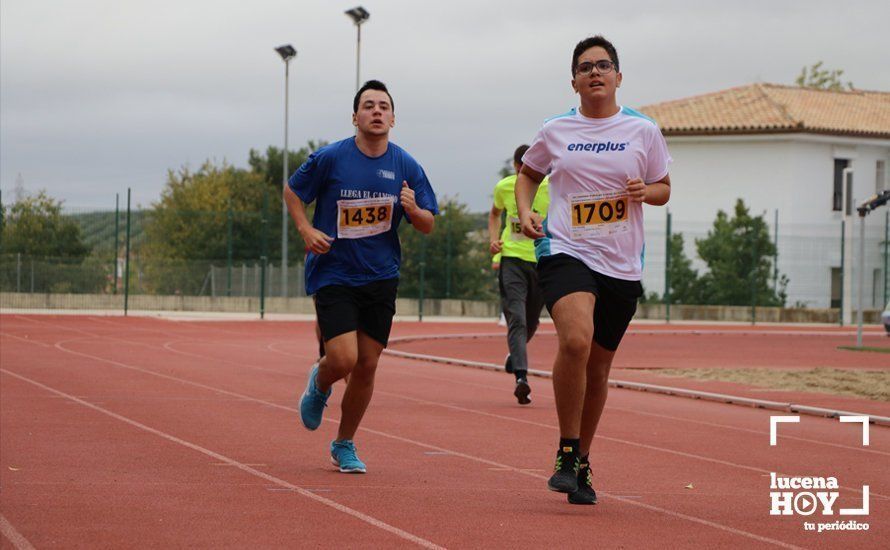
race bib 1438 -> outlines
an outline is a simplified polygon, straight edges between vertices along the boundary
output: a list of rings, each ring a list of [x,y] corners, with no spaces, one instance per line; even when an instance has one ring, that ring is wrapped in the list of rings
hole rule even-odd
[[[392,222],[393,206],[393,197],[379,197],[375,198],[344,200],[338,200],[338,226],[337,237],[344,239],[355,239],[380,234],[390,230]]]

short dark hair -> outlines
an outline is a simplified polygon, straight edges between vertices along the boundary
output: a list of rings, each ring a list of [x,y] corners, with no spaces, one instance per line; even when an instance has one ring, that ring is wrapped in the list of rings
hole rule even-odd
[[[587,50],[594,47],[602,47],[606,51],[615,67],[615,72],[619,72],[619,61],[617,51],[612,43],[601,35],[596,35],[587,38],[579,42],[574,49],[571,68],[572,77],[574,78],[577,69],[579,56]]]
[[[394,102],[385,84],[377,80],[369,80],[361,87],[355,95],[353,105],[353,112],[357,114],[360,98],[363,92],[367,90],[376,90],[385,92],[389,98],[391,106],[394,112]]]
[[[513,160],[515,164],[522,165],[522,158],[527,150],[529,149],[529,145],[523,144],[518,147],[515,151],[513,156]]]

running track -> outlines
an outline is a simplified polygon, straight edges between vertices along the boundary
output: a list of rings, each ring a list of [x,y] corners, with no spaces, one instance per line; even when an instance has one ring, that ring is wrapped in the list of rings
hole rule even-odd
[[[2,547],[381,547],[408,546],[463,548],[583,546],[600,548],[753,547],[874,548],[887,538],[890,497],[890,429],[871,426],[869,447],[862,447],[860,426],[809,416],[781,427],[778,447],[769,447],[769,411],[625,390],[612,390],[592,456],[599,506],[573,507],[545,487],[557,433],[550,382],[535,379],[530,408],[515,405],[508,375],[386,356],[381,360],[375,396],[356,442],[370,472],[363,476],[336,474],[327,460],[327,446],[336,429],[342,385],[337,386],[321,429],[314,433],[303,430],[295,407],[316,348],[310,322],[175,322],[145,318],[0,316],[0,528]],[[863,484],[871,486],[870,516],[853,518],[871,524],[868,532],[807,533],[801,523],[838,519],[769,516],[769,471],[792,475],[836,476],[842,487],[838,507],[859,508]],[[399,323],[393,336],[443,332],[436,324]]]

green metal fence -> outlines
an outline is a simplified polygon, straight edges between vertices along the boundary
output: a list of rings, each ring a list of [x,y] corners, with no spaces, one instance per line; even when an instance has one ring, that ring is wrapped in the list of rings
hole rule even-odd
[[[170,306],[169,297],[199,297],[217,299],[253,299],[250,306],[262,314],[268,298],[296,298],[305,296],[302,241],[292,235],[286,285],[276,239],[280,239],[280,223],[270,215],[269,195],[261,211],[240,211],[230,208],[221,211],[133,209],[128,197],[117,197],[107,209],[65,209],[63,218],[76,225],[87,252],[76,257],[33,254],[27,249],[11,250],[7,236],[0,244],[0,289],[8,303],[13,295],[65,295],[71,308],[131,308],[131,298],[138,297],[138,308],[158,309]],[[733,256],[750,259],[751,272],[735,274],[741,291],[719,303],[713,296],[700,295],[697,303],[718,303],[750,307],[752,321],[758,308],[773,305],[808,308],[842,308],[844,297],[852,297],[853,273],[858,267],[854,243],[859,231],[847,226],[845,239],[839,222],[814,225],[786,224],[779,228],[777,212],[763,229],[767,238],[737,241]],[[401,298],[498,301],[497,277],[488,250],[487,213],[471,213],[456,200],[444,198],[433,235],[421,235],[405,223],[400,229],[402,245]],[[669,214],[664,222],[647,222],[644,272],[645,302],[664,304],[665,317],[670,320],[673,306],[694,304],[682,268],[683,256],[677,255],[677,235],[683,235],[683,252],[690,268],[703,278],[709,268],[699,255],[698,244],[714,231],[711,223],[678,220]],[[890,210],[866,218],[865,309],[882,309],[890,297],[888,274],[888,245],[890,241]],[[9,217],[4,209],[4,236],[14,234],[16,220]],[[199,306],[214,309],[226,302],[210,300]],[[775,301],[784,287],[783,303]]]

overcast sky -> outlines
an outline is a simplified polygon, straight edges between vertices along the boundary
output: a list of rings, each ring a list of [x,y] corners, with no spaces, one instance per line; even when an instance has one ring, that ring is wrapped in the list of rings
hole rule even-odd
[[[0,5],[0,181],[4,202],[9,202],[19,172],[28,192],[43,188],[70,207],[114,207],[114,195],[132,186],[134,202],[147,206],[158,199],[169,169],[198,166],[209,158],[245,167],[249,149],[283,144],[284,65],[272,48],[290,42],[300,53],[291,65],[290,144],[297,147],[312,139],[337,140],[351,135],[351,103],[355,88],[355,28],[343,12],[357,3],[325,0],[151,0],[4,0]],[[569,83],[572,46],[587,35],[602,33],[617,45],[624,79],[618,102],[633,107],[759,82],[792,84],[801,67],[822,60],[860,88],[890,91],[890,2],[875,0],[700,2],[691,0],[598,2],[361,0],[371,17],[362,30],[362,79],[377,78],[387,83],[395,99],[397,123],[391,139],[407,149],[425,168],[438,195],[457,196],[475,211],[487,210],[499,168],[517,145],[531,140],[543,119],[577,105]]]

